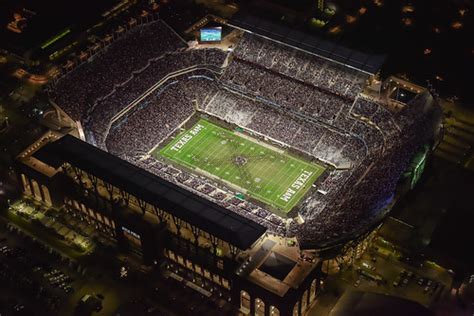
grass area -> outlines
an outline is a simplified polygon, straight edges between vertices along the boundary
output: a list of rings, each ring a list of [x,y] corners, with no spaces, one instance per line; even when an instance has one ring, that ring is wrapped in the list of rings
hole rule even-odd
[[[262,143],[236,131],[231,131],[216,125],[208,121],[201,119],[190,129],[180,134],[163,148],[155,150],[152,154],[156,157],[162,156],[180,165],[193,169],[207,176],[220,179],[239,191],[286,213],[290,211],[301,199],[325,170],[323,166],[300,159],[272,146]]]

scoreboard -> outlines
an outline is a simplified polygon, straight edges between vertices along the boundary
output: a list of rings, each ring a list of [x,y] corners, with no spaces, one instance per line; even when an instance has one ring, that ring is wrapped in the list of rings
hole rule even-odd
[[[202,28],[200,31],[200,42],[220,42],[222,38],[222,27],[209,27],[207,28]]]

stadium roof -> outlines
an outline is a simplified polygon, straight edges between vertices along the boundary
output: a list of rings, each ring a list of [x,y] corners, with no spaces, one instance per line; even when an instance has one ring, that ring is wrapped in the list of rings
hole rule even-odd
[[[237,14],[230,20],[228,24],[257,34],[286,44],[345,65],[370,74],[375,74],[381,67],[385,60],[385,56],[369,54],[354,50],[333,42],[322,39],[314,35],[305,33],[301,31],[289,28],[290,27],[274,23],[256,16],[245,14]]]
[[[70,135],[66,135],[60,139],[43,147],[34,154],[36,158],[56,168],[66,162],[140,198],[151,204],[155,205],[219,238],[232,244],[241,249],[247,249],[266,231],[265,227],[195,194],[115,156]]]

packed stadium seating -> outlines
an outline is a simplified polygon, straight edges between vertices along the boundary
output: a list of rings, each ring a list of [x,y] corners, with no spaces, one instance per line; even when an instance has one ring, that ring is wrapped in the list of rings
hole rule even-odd
[[[256,96],[266,99],[272,100],[281,106],[298,111],[310,116],[330,122],[335,119],[341,108],[346,104],[352,103],[352,101],[325,90],[313,86],[276,72],[255,66],[247,62],[236,59],[228,68],[221,80],[229,82],[232,86],[251,93]]]
[[[235,51],[236,57],[257,64],[261,65],[266,68],[285,75],[322,88],[339,95],[354,98],[362,89],[368,77],[366,74],[335,63],[331,61],[327,61],[319,57],[308,54],[279,43],[265,39],[256,35],[246,33]]]
[[[226,56],[221,50],[211,49],[202,49],[204,50],[183,51],[166,54],[150,61],[146,67],[140,71],[133,74],[131,78],[115,88],[110,94],[98,101],[88,108],[87,115],[83,118],[84,124],[89,132],[89,136],[92,142],[102,147],[107,135],[111,120],[116,115],[154,85],[158,83],[162,80],[166,81],[167,77],[171,77],[189,71],[194,71],[198,66],[207,67],[220,67],[223,63]]]
[[[168,27],[160,21],[156,21],[133,28],[124,36],[107,47],[102,53],[95,55],[91,61],[80,66],[57,83],[54,89],[53,97],[74,120],[80,120],[89,107],[98,99],[110,93],[115,86],[124,82],[135,72],[145,67],[150,59],[163,55],[166,51],[173,51],[180,47],[183,47],[183,43],[169,31]]]
[[[163,140],[195,112],[195,108],[192,102],[197,94],[201,95],[205,94],[208,79],[190,79],[186,80],[174,80],[159,89],[141,102],[121,120],[112,125],[106,144],[109,151],[119,156],[136,152],[145,151],[149,151]]]
[[[266,226],[271,234],[296,238],[307,247],[317,247],[340,241],[367,227],[383,214],[383,207],[391,201],[398,179],[415,151],[429,136],[430,111],[426,105],[426,97],[420,97],[400,113],[393,113],[384,106],[360,94],[368,78],[366,74],[255,35],[245,34],[231,56],[219,49],[186,49],[180,39],[160,20],[134,29],[87,63],[82,65],[61,79],[51,90],[51,98],[73,119],[82,123],[87,141],[195,193]],[[241,128],[247,133],[327,164],[330,170],[320,179],[317,190],[311,190],[300,204],[284,219],[256,203],[235,198],[235,192],[226,186],[211,179],[179,169],[149,154],[152,149],[178,131],[183,124],[195,115],[205,115],[215,120]],[[304,223],[293,219],[299,214]]]

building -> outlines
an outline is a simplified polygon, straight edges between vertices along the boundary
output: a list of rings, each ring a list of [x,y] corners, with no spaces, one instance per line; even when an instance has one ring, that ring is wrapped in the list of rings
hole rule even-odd
[[[62,137],[50,132],[21,154],[18,161],[18,169],[24,193],[47,205],[82,214],[85,221],[95,222],[103,233],[114,237],[119,248],[126,249],[142,258],[146,264],[159,264],[164,266],[172,276],[180,280],[185,279],[192,286],[198,286],[200,291],[207,296],[217,293],[234,303],[242,312],[254,315],[301,315],[314,300],[318,292],[321,262],[315,258],[302,257],[297,246],[288,245],[284,239],[267,234],[265,227],[179,187],[70,135]]]

